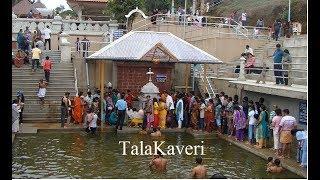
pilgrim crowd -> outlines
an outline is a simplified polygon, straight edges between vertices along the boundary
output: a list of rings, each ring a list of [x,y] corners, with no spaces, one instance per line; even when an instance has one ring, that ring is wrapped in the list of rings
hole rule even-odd
[[[204,133],[210,133],[216,130],[220,135],[225,134],[239,141],[249,140],[246,143],[251,145],[256,148],[267,148],[269,144],[273,143],[273,148],[277,157],[282,158],[290,158],[290,147],[295,137],[298,141],[297,160],[302,166],[306,166],[307,148],[307,132],[303,130],[297,129],[297,120],[290,113],[288,109],[280,109],[274,104],[269,113],[264,102],[264,97],[255,102],[244,97],[241,101],[237,95],[229,96],[222,92],[211,98],[207,93],[205,97],[197,96],[192,90],[190,93],[172,92],[165,91],[158,97],[150,97],[149,95],[144,98],[134,96],[129,89],[126,94],[110,87],[105,89],[104,99],[100,100],[100,90],[95,90],[93,94],[89,90],[85,97],[83,92],[79,92],[77,96],[70,100],[68,92],[62,99],[61,108],[61,123],[62,127],[66,127],[65,122],[77,124],[83,124],[87,131],[95,133],[97,127],[103,122],[108,126],[115,126],[118,130],[122,130],[123,126],[134,127],[141,127],[143,132],[151,131],[158,132],[166,128],[187,128],[196,131],[201,131]],[[141,104],[137,104],[138,97],[140,100]]]

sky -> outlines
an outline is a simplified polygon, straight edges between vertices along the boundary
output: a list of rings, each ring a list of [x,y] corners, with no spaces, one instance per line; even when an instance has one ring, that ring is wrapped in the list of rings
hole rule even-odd
[[[59,5],[63,5],[65,8],[65,10],[67,10],[71,9],[67,3],[67,0],[39,0],[44,4],[45,4],[48,9],[56,9],[54,8],[61,6]]]

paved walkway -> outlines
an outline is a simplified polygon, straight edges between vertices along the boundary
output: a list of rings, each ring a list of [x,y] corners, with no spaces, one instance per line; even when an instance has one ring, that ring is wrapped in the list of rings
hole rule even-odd
[[[267,160],[269,156],[270,157],[275,157],[274,151],[271,151],[273,150],[267,148],[265,149],[258,149],[244,142],[240,142],[231,137],[229,137],[225,135],[219,135],[219,137],[237,146],[250,152]],[[307,173],[306,169],[299,166],[295,159],[291,158],[289,159],[281,159],[281,165],[285,168],[305,178],[307,178]]]
[[[61,128],[59,123],[23,123],[20,129],[21,129],[20,133],[24,134],[27,133],[50,132],[57,132],[57,131],[61,132],[65,131],[70,132],[83,130],[83,125],[75,125],[73,124],[67,125],[67,128]],[[256,155],[265,159],[271,156],[274,157],[274,152],[269,149],[262,149],[258,150],[252,146],[243,142],[239,142],[234,139],[229,137],[225,135],[217,135],[221,138],[231,143]],[[307,173],[306,169],[300,167],[298,163],[293,159],[284,159],[280,161],[282,162],[283,167],[305,178],[307,177]],[[210,137],[214,134],[206,133],[208,132],[195,131],[188,129],[172,129],[168,128],[161,131],[164,132],[186,132],[196,137],[201,136]],[[117,133],[137,133],[141,130],[140,128],[124,127],[122,131],[118,131]],[[103,132],[110,132],[115,131],[115,128],[109,126],[102,129]],[[14,140],[15,135],[12,134],[12,143]]]

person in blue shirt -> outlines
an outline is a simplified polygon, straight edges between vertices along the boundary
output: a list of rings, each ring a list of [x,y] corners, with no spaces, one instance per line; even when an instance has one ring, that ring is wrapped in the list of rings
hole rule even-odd
[[[274,73],[276,80],[276,84],[284,84],[282,68],[282,59],[284,55],[284,53],[282,49],[281,50],[281,46],[282,45],[278,44],[276,45],[276,49],[272,56],[273,57],[274,65]]]
[[[122,93],[120,99],[116,101],[115,107],[117,108],[118,120],[116,126],[116,130],[120,126],[119,130],[122,130],[123,125],[125,117],[126,110],[127,108],[127,104],[125,100],[124,99],[125,95],[126,94]]]

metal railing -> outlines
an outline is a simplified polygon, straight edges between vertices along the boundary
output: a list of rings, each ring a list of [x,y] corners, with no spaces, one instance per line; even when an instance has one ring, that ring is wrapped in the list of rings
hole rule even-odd
[[[77,76],[77,71],[75,67],[74,69],[74,73],[75,83],[75,88],[76,94],[75,97],[78,93],[78,89]]]
[[[182,25],[186,28],[185,31],[185,37],[189,38],[193,38],[186,35],[192,33],[197,34],[196,32],[202,30],[206,28],[206,33],[199,33],[202,34],[195,37],[200,37],[204,36],[207,37],[210,35],[218,34],[220,37],[220,34],[230,35],[234,35],[239,38],[243,37],[244,38],[270,38],[269,32],[271,28],[265,27],[242,26],[240,23],[233,19],[225,17],[201,16],[183,15],[169,14],[171,15],[165,14],[158,14],[150,16],[146,19],[143,19],[132,24],[132,30],[148,30],[153,27],[158,27],[159,32],[159,25],[173,26],[177,26]],[[193,23],[195,22],[188,21],[188,19],[198,19],[199,23]],[[258,34],[254,34],[254,29],[258,29]],[[204,23],[199,17],[204,18]],[[251,33],[249,32],[249,28],[253,32]],[[197,27],[195,28],[187,28],[189,27]],[[151,21],[152,18],[156,21]],[[138,25],[140,27],[134,27]]]
[[[261,73],[265,71],[265,81],[274,81],[274,78],[292,79],[293,82],[299,84],[305,84],[307,79],[307,64],[305,63],[278,63],[268,62],[268,63],[265,68],[266,69],[263,69],[263,65],[256,64],[255,67],[245,67],[244,70],[246,79],[256,80],[257,78],[261,77]],[[240,61],[237,62],[227,63],[222,64],[221,67],[218,67],[218,73],[217,77],[230,78],[238,78],[240,74]],[[276,69],[272,66],[275,65],[282,65],[281,69]],[[289,69],[283,69],[284,64],[285,65],[290,66]],[[274,75],[274,72],[279,72],[280,76],[276,75]],[[288,77],[283,75],[286,72],[287,75],[288,73]],[[305,73],[306,77],[303,77]],[[301,75],[296,75],[299,74]]]
[[[85,57],[89,56],[94,53],[101,49],[101,48],[106,46],[106,45],[110,44],[110,42],[96,41],[89,41],[90,43],[90,47],[89,45],[88,50],[84,50],[83,47],[82,42],[87,42],[85,41],[79,41],[80,45],[80,49],[77,50],[76,44],[74,44],[71,48],[71,52],[74,56],[76,54],[74,53],[79,53],[82,57],[84,52],[86,56]]]
[[[208,76],[208,72],[204,73],[204,68],[202,64],[199,65],[193,66],[194,70],[194,76],[197,78],[201,79],[201,82],[205,89],[205,92],[208,93],[210,98],[213,97],[214,97],[215,93],[213,88],[212,83],[209,78],[213,76]],[[211,74],[213,74],[209,69],[209,74],[213,75]]]

